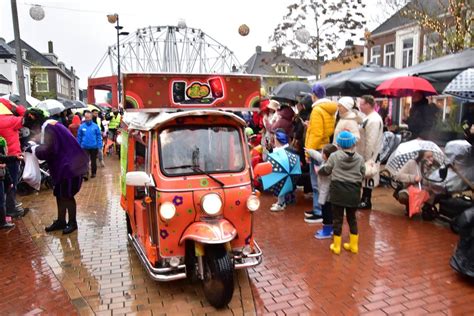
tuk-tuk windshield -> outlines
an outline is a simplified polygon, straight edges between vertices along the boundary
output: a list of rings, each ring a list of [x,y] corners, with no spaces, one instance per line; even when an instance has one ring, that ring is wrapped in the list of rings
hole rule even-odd
[[[211,173],[236,172],[244,170],[244,159],[243,146],[238,128],[227,126],[187,126],[185,127],[172,127],[165,129],[160,132],[160,150],[161,170],[166,175],[182,175]]]

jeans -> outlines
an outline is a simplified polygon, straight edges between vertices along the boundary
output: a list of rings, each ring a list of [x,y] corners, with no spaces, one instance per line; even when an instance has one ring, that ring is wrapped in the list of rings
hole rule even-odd
[[[4,225],[6,222],[6,217],[5,219],[6,214],[5,205],[5,196],[4,183],[3,179],[1,180],[0,181],[0,225]]]
[[[313,214],[321,216],[322,212],[321,207],[318,202],[319,197],[318,182],[317,175],[314,169],[314,166],[319,166],[318,162],[312,159],[311,158],[310,167],[310,178],[312,187],[313,195]]]
[[[7,190],[6,195],[6,206],[5,204],[6,209],[10,212],[14,212],[15,211],[17,202],[16,201],[16,191],[17,191],[16,187],[18,183],[19,173],[19,163],[20,162],[17,161],[8,163],[7,164],[8,171],[12,180],[13,185],[11,189]]]

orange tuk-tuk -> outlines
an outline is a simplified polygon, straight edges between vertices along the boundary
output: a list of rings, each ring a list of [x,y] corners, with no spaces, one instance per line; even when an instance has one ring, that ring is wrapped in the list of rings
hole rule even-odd
[[[122,206],[126,213],[128,236],[141,261],[151,278],[157,281],[170,281],[185,278],[202,280],[206,298],[214,307],[223,307],[232,299],[234,285],[233,270],[259,265],[262,260],[262,252],[253,236],[253,213],[260,207],[259,195],[253,186],[254,177],[271,172],[271,165],[267,163],[259,164],[252,171],[247,142],[244,131],[246,122],[231,111],[242,108],[246,110],[259,99],[260,81],[256,76],[224,75],[126,74],[123,78],[125,102],[121,147]]]

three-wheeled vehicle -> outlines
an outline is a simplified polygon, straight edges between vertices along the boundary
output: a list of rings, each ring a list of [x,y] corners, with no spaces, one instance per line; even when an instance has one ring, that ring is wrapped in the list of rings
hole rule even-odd
[[[262,252],[253,236],[253,214],[260,206],[258,193],[253,187],[253,177],[271,172],[271,165],[267,163],[260,164],[252,170],[246,138],[244,133],[245,121],[229,110],[243,105],[247,107],[259,98],[260,84],[259,78],[248,76],[224,76],[153,74],[125,74],[123,78],[126,109],[123,121],[125,126],[122,132],[121,153],[122,195],[121,204],[126,213],[128,237],[150,277],[157,281],[170,281],[185,278],[202,280],[205,296],[212,305],[219,308],[225,306],[232,298],[234,287],[233,270],[259,265],[262,260]]]

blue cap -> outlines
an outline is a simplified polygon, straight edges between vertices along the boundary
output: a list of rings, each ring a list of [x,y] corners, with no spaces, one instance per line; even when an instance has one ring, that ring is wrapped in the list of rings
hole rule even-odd
[[[312,87],[312,93],[318,97],[318,99],[324,98],[326,95],[326,91],[324,87],[320,84],[319,83],[315,83]]]
[[[336,141],[340,148],[341,147],[343,149],[348,149],[352,147],[356,144],[357,140],[356,138],[351,132],[347,131],[343,130],[345,131],[341,131],[337,136]]]
[[[288,144],[288,137],[285,132],[281,131],[276,131],[275,134],[276,138],[280,144],[284,145]]]

